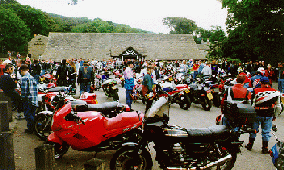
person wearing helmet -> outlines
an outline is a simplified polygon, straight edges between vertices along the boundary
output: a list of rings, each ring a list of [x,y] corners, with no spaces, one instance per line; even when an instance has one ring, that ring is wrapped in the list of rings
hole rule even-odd
[[[260,80],[261,87],[259,88],[255,88],[252,97],[252,106],[254,106],[257,114],[256,121],[254,122],[252,127],[258,132],[259,130],[259,125],[261,125],[262,130],[261,135],[262,133],[262,153],[264,154],[268,154],[268,144],[270,137],[271,137],[270,132],[272,128],[272,121],[276,121],[276,115],[280,114],[281,109],[280,98],[280,92],[276,90],[269,85],[270,81],[267,77],[262,77]],[[252,148],[255,140],[256,134],[257,133],[251,133],[249,137],[249,142],[246,146],[247,150],[251,151]]]

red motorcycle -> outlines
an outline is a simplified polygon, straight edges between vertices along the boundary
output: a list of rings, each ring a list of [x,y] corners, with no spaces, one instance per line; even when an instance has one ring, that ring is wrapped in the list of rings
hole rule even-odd
[[[96,95],[95,93],[82,93],[79,100],[75,100],[72,96],[68,95],[68,92],[60,92],[66,88],[62,87],[58,87],[56,88],[52,88],[46,93],[39,93],[39,107],[38,111],[35,116],[35,130],[36,134],[40,139],[45,140],[46,140],[48,136],[51,132],[51,121],[52,123],[54,113],[65,104],[65,102],[70,100],[74,102],[80,102],[86,104],[97,104]]]
[[[111,110],[117,110],[117,105],[101,108],[101,112],[91,111],[79,112],[86,107],[90,108],[98,106],[93,104],[89,105],[72,105],[70,101],[66,104],[54,114],[53,123],[51,128],[53,133],[48,136],[49,143],[53,144],[55,148],[55,158],[61,158],[68,150],[71,145],[71,149],[82,151],[94,151],[115,150],[121,147],[123,143],[134,140],[138,142],[141,133],[140,126],[142,125],[142,121],[144,114],[137,112],[122,112],[115,117],[110,118],[108,117],[104,117],[104,112],[108,112]]]
[[[190,89],[187,84],[178,84],[174,89],[168,88],[162,88],[163,91],[169,91],[167,92],[171,99],[171,104],[175,103],[179,104],[182,109],[186,110],[190,108],[192,102],[190,96]],[[163,87],[163,83],[161,86]]]

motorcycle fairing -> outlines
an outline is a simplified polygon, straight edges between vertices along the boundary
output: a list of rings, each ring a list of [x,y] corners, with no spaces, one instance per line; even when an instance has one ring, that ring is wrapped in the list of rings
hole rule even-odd
[[[59,137],[59,136],[54,133],[51,133],[48,137],[48,141],[60,144],[61,146],[63,142],[64,141],[60,138]]]
[[[82,150],[93,147],[108,139],[108,138],[115,137],[139,126],[142,125],[142,120],[137,116],[140,116],[135,112],[124,112],[113,118],[106,118],[102,116],[100,112],[89,111],[87,112],[77,112],[77,116],[81,118],[85,125],[82,124],[82,122],[71,121],[67,121],[63,118],[71,112],[71,101],[61,108],[55,115],[56,122],[56,126],[52,126],[54,132],[57,137],[62,139],[49,139],[55,141],[61,141],[59,142],[66,141],[68,145],[70,145],[73,149],[78,150]],[[144,115],[140,115],[142,117]]]

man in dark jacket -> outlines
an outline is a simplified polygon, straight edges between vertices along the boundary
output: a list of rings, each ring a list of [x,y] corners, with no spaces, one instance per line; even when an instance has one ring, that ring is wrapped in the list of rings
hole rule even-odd
[[[61,64],[58,68],[56,74],[57,82],[57,86],[67,86],[68,71],[69,69],[66,63],[66,59],[63,59]]]
[[[84,92],[90,92],[91,88],[90,90],[91,84],[94,84],[94,75],[93,68],[89,66],[87,62],[84,62],[83,66],[81,68],[80,66],[79,72],[78,79],[77,81],[79,85],[80,83],[80,94],[82,94]]]
[[[34,60],[34,62],[35,63],[31,64],[31,74],[35,79],[39,84],[39,79],[41,72],[41,67],[38,61],[39,60]]]
[[[4,75],[1,76],[0,81],[0,87],[3,91],[6,96],[10,97],[13,104],[13,107],[18,110],[18,113],[22,112],[22,102],[20,94],[15,90],[17,88],[17,84],[15,82],[11,77],[11,75],[14,71],[14,67],[10,64],[7,64],[4,69]]]
[[[142,90],[143,96],[146,96],[146,107],[145,114],[151,106],[153,102],[153,96],[149,95],[150,94],[155,95],[153,94],[154,84],[153,79],[151,75],[153,71],[154,67],[152,66],[148,66],[147,69],[147,73],[144,77],[142,83]],[[147,90],[144,90],[145,89]]]
[[[271,137],[270,132],[272,128],[272,121],[276,120],[276,116],[280,113],[281,109],[280,98],[280,92],[276,90],[269,85],[269,78],[265,77],[260,78],[261,88],[255,88],[254,92],[252,96],[253,102],[252,104],[255,108],[257,115],[256,120],[253,125],[253,129],[255,129],[258,133],[259,129],[259,125],[261,125],[262,130],[261,135],[262,133],[262,153],[264,154],[268,154],[268,144],[270,137]],[[249,138],[249,142],[246,146],[247,150],[251,150],[255,140],[256,134],[257,133],[251,133]]]

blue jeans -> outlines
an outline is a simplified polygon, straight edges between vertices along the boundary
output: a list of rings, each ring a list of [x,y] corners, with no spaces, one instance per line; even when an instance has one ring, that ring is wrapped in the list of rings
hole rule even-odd
[[[36,109],[37,109],[36,106],[32,105],[31,102],[25,101],[24,100],[23,106],[25,119],[27,122],[27,129],[30,131],[34,131],[34,120]]]
[[[91,83],[80,83],[80,94],[82,94],[84,92],[90,92]]]
[[[130,95],[133,93],[133,90],[126,90],[126,103],[131,109],[132,99]]]
[[[282,93],[284,93],[284,79],[278,79],[278,90]]]
[[[269,141],[269,140],[271,136],[270,132],[272,128],[272,117],[263,117],[257,116],[256,119],[256,121],[254,122],[252,127],[258,132],[259,132],[259,125],[261,125],[262,133],[261,131],[262,137],[262,141]],[[255,133],[251,133],[250,136],[250,138],[255,138],[256,136],[256,134]]]
[[[225,125],[227,127],[231,127],[230,123],[226,117],[224,116],[222,119],[222,125]],[[240,128],[241,127],[236,127],[235,126],[234,131],[238,131]]]
[[[193,79],[195,79],[197,77],[198,73],[198,71],[194,71],[193,74]]]

